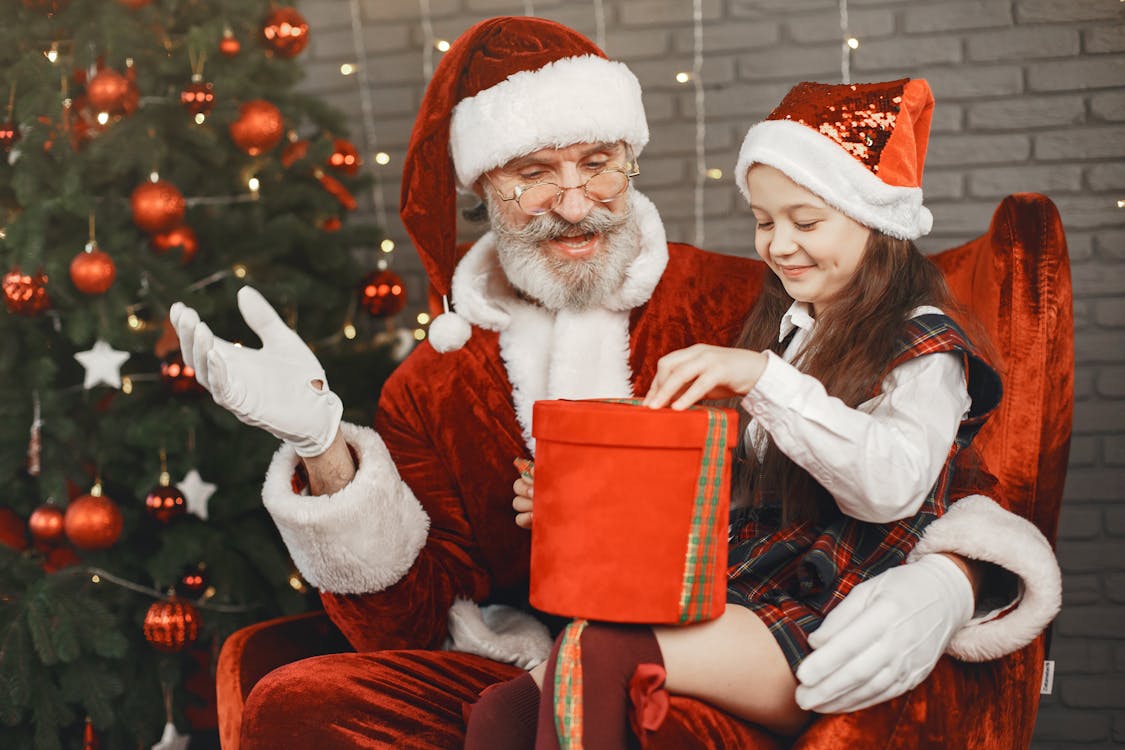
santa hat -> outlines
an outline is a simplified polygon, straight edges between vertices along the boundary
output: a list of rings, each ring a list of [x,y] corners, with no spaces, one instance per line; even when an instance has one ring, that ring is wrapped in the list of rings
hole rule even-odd
[[[581,34],[550,20],[527,17],[498,17],[480,22],[461,35],[444,55],[427,88],[412,133],[404,165],[400,215],[420,255],[435,294],[449,295],[453,272],[460,258],[456,238],[456,192],[469,190],[481,174],[538,149],[576,144],[625,141],[638,156],[649,137],[638,81],[624,64],[610,61],[597,46]],[[460,347],[468,337],[468,324],[441,316],[431,324],[430,342],[441,351]]]
[[[832,206],[862,224],[901,239],[915,239],[930,232],[933,215],[922,204],[922,176],[934,100],[927,81],[904,79],[890,82],[836,85],[804,82],[794,87],[766,119],[751,128],[744,139],[736,169],[737,184],[748,201],[747,171],[755,162],[773,166]]]

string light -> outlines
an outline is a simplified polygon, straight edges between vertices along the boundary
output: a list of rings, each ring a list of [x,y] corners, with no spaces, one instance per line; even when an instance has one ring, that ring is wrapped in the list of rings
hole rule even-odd
[[[158,182],[160,178],[158,172],[154,169],[149,175],[150,182],[154,183]]]
[[[247,267],[242,264],[235,264],[232,268],[232,272],[235,277],[239,279],[245,278],[247,274]]]
[[[449,50],[451,45],[448,41],[443,39],[439,39],[434,42],[434,48],[441,52],[445,52]]]
[[[414,330],[413,334],[415,339],[418,341],[423,341],[426,337],[426,333],[424,329],[419,328]]]
[[[359,0],[350,0],[349,4],[353,47],[357,71],[357,84],[361,107],[363,130],[363,153],[371,153],[377,150],[378,142],[375,127],[375,107],[372,93],[373,87],[368,75],[367,51]],[[385,200],[382,184],[378,170],[372,170],[371,200],[376,220],[380,226],[387,226],[388,220]],[[376,164],[389,162],[390,157],[380,150],[375,157]],[[386,161],[380,161],[380,153]]]
[[[703,56],[703,15],[702,0],[693,0],[693,60],[692,75],[696,120],[695,137],[696,169],[694,199],[694,244],[698,247],[703,247],[705,240],[704,211],[704,186],[706,178],[705,167],[706,122],[705,95],[702,78]]]
[[[381,151],[375,154],[374,159],[377,164],[382,165],[386,165],[390,163],[391,158],[389,154],[385,152]]]
[[[247,183],[248,187],[251,192],[256,193],[259,191],[260,183],[259,179],[256,177],[250,177]]]
[[[431,319],[428,313],[422,312],[417,315],[417,322],[421,325],[425,325],[429,323]]]
[[[340,73],[345,76],[351,75],[356,71],[353,65],[349,63],[344,63],[340,65]]]
[[[50,49],[44,52],[45,56],[48,60],[52,64],[56,62],[58,58],[58,44],[53,42],[51,45]]]
[[[711,168],[706,170],[706,176],[710,179],[714,180],[718,180],[722,179],[723,175],[722,169],[716,168]]]
[[[692,80],[691,74],[687,72],[678,72],[675,76],[675,80],[679,83],[686,83]]]
[[[851,51],[859,47],[859,41],[849,33],[849,24],[847,0],[839,0],[840,28],[842,41],[841,50],[841,81],[845,84],[850,84],[850,63]]]
[[[126,395],[130,395],[133,391],[133,383],[132,379],[128,376],[122,376],[121,381],[121,389],[122,393]]]
[[[386,270],[389,266],[388,261],[384,258],[380,258],[376,264],[378,270]]]
[[[194,118],[194,122],[198,125],[204,124],[206,117],[205,113],[200,112],[195,114]]]
[[[343,334],[346,339],[351,340],[355,339],[357,335],[357,330],[355,326],[350,322],[343,327]]]
[[[594,0],[595,14],[595,40],[598,47],[606,52],[606,40],[605,36],[606,22],[605,12],[603,0]]]
[[[101,578],[97,574],[93,574],[91,577],[91,582],[95,584],[97,584],[101,582]]]
[[[109,116],[108,112],[99,112],[96,117],[97,121],[100,125],[106,125],[109,120]]]
[[[419,0],[421,24],[424,39],[423,52],[423,76],[424,82],[428,83],[432,76],[434,68],[433,55],[435,48],[435,38],[433,32],[430,4],[429,0]],[[357,0],[352,0],[354,4]]]
[[[380,249],[385,253],[391,253],[395,248],[395,244],[393,240],[388,238],[383,240],[380,244]]]

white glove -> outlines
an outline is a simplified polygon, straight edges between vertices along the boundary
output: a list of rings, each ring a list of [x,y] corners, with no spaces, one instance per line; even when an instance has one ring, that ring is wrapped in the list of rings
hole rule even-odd
[[[914,562],[893,568],[855,587],[808,639],[814,650],[797,669],[796,701],[801,708],[822,713],[849,713],[896,697],[915,687],[929,675],[956,632],[972,618],[975,606],[971,585],[963,571],[951,560],[940,554],[929,554]]]
[[[323,368],[306,344],[283,321],[260,293],[248,286],[239,290],[237,299],[239,308],[246,322],[262,341],[261,350],[238,346],[215,336],[194,310],[177,301],[170,309],[170,320],[178,335],[185,364],[193,368],[198,382],[210,391],[214,400],[246,424],[262,428],[289,444],[303,457],[317,456],[325,452],[336,436],[342,414],[342,401],[329,388]],[[313,384],[320,380],[322,388]]]

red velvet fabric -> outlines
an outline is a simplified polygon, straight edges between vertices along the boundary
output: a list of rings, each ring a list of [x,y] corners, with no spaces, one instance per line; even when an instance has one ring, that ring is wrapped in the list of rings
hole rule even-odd
[[[982,321],[999,356],[1006,389],[1003,404],[975,441],[997,481],[990,494],[1005,506],[1032,520],[1051,541],[1055,536],[1070,437],[1073,382],[1073,330],[1069,265],[1061,224],[1053,204],[1043,196],[1022,193],[1002,201],[985,236],[935,257],[956,293]],[[516,674],[515,668],[464,654],[410,651],[325,657],[272,672],[255,688],[247,707],[242,742],[263,747],[459,747],[462,728],[460,701],[470,700],[486,685]],[[980,748],[994,750],[1027,747],[1034,727],[1044,646],[1043,636],[1027,647],[1000,660],[981,664],[957,663],[945,657],[924,684],[895,700],[854,714],[818,717],[796,740],[776,738],[694,700],[673,696],[668,717],[659,729],[644,739],[647,748],[744,748],[750,750],[852,748]],[[324,597],[355,646],[367,651],[413,640],[436,646],[445,628],[445,611],[437,604],[447,591],[432,592],[427,586],[444,586],[432,567],[462,565],[472,570],[465,582],[468,591],[495,593],[527,581],[527,543],[509,519],[470,506],[458,527],[472,553],[424,553],[411,573],[384,597]],[[634,312],[633,370],[638,384],[651,381],[656,354],[672,350],[710,320],[723,321],[713,340],[729,340],[735,333],[724,305],[737,298],[713,299],[714,277],[694,278],[681,267],[672,269],[681,306],[667,305],[657,316]],[[287,632],[290,620],[256,625],[254,633],[273,633],[260,650],[240,631],[225,644],[218,677],[221,734],[225,750],[238,747],[241,705],[258,675],[278,663],[277,643],[319,653],[303,629],[294,640]],[[430,349],[412,358],[413,366],[430,368],[436,385],[469,400],[472,412],[512,413],[506,390],[482,392],[473,385],[507,384],[501,363],[478,330],[456,361],[442,365]],[[450,440],[423,429],[420,435],[449,462],[478,460],[492,467],[524,453],[521,439],[512,428],[491,434],[481,423],[477,457],[450,450]],[[418,473],[425,465],[420,451],[394,456],[411,486],[445,482]],[[718,260],[713,269],[740,281],[739,294],[753,295],[763,267],[754,263],[748,273]],[[494,478],[497,488],[476,477],[465,492],[491,490],[509,498],[513,475]],[[417,635],[400,619],[403,609],[417,613]],[[462,363],[473,372],[474,383],[456,383]],[[495,382],[483,383],[475,370],[490,373]],[[412,424],[391,422],[391,429],[409,430]],[[437,419],[414,424],[415,429],[442,422]],[[392,612],[397,615],[386,625],[378,617]],[[452,540],[442,538],[426,545],[440,547]]]
[[[534,405],[533,432],[536,442],[535,510],[536,526],[532,539],[529,599],[534,608],[557,615],[618,623],[681,624],[718,618],[725,609],[730,470],[738,435],[738,413],[729,409],[654,410],[628,404],[587,401],[540,401]]]

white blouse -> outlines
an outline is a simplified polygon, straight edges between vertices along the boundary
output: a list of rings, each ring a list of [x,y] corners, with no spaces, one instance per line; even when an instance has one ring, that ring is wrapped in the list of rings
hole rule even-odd
[[[782,318],[779,341],[797,329],[782,358],[767,351],[768,363],[757,383],[741,402],[752,418],[748,438],[760,456],[765,446],[765,430],[782,452],[807,471],[831,494],[844,514],[872,523],[887,523],[915,515],[939,477],[960,424],[972,404],[967,389],[962,357],[951,351],[916,357],[894,368],[883,380],[881,394],[852,408],[827,393],[818,379],[802,373],[790,364],[802,350],[816,324],[805,303],[795,302]],[[942,311],[929,305],[912,310],[911,317]]]

